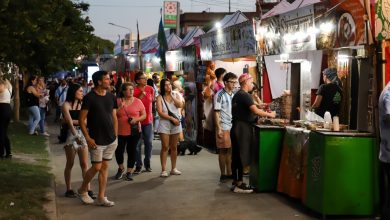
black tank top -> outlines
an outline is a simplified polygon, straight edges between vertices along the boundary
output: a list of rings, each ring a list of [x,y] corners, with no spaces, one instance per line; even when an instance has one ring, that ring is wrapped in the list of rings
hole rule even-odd
[[[25,93],[26,101],[26,105],[29,107],[35,106],[39,106],[39,98],[37,97],[32,93],[28,93],[26,88]]]
[[[74,120],[78,120],[79,118],[80,110],[78,110],[79,106],[80,106],[80,102],[78,102],[76,108],[77,109],[72,110],[74,109],[69,110],[69,113],[73,121]]]

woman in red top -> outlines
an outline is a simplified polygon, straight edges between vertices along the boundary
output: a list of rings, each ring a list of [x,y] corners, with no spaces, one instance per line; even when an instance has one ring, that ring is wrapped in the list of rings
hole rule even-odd
[[[145,107],[144,106],[140,99],[134,97],[134,88],[133,84],[129,83],[124,83],[121,87],[117,100],[118,104],[117,116],[118,122],[118,145],[115,154],[116,160],[119,167],[115,179],[122,179],[125,170],[123,165],[124,159],[124,154],[125,146],[128,155],[127,166],[126,180],[133,181],[132,174],[136,157],[136,147],[138,142],[140,138],[141,126],[140,122],[144,120],[146,117]]]

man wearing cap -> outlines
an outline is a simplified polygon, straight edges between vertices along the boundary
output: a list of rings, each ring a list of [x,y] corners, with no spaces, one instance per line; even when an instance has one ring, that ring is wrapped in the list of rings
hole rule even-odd
[[[232,127],[231,131],[232,153],[232,160],[233,192],[238,193],[250,193],[254,191],[243,182],[243,167],[251,165],[250,164],[251,147],[253,138],[253,126],[252,124],[256,122],[257,116],[275,118],[275,112],[271,112],[269,113],[257,108],[249,92],[253,90],[253,78],[248,74],[243,74],[239,77],[239,81],[241,88],[234,96],[232,100]]]
[[[325,84],[323,84],[319,87],[315,101],[311,108],[315,108],[315,113],[323,118],[326,111],[330,112],[331,116],[336,116],[339,114],[342,97],[342,91],[340,87],[336,68],[326,68],[323,72],[323,80]]]

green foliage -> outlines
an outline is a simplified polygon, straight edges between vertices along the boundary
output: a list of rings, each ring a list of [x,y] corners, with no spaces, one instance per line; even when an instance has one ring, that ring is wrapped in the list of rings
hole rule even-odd
[[[110,52],[112,52],[114,47],[114,43],[112,41],[100,38],[101,37],[93,36],[90,42],[89,41],[88,54],[86,55],[99,54],[103,54],[105,49]]]
[[[44,75],[59,69],[68,69],[74,65],[74,58],[83,54],[88,54],[89,43],[93,37],[92,32],[94,30],[90,23],[90,19],[82,14],[88,10],[88,4],[75,2],[68,0],[3,0],[0,4],[0,43],[0,62],[6,63],[11,62],[16,64],[23,70],[35,73],[40,72]]]

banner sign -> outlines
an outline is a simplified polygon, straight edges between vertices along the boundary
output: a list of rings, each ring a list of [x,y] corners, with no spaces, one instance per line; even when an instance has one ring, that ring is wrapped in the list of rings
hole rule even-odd
[[[284,33],[281,37],[281,49],[282,53],[290,53],[311,50],[316,50],[316,36],[314,32],[309,31],[314,25],[314,14],[313,5],[309,6],[280,15],[280,33]]]
[[[256,41],[254,37],[253,24],[251,20],[250,20],[229,27],[205,34],[200,36],[201,46],[201,60],[205,61],[208,60],[218,60],[230,58],[237,58],[246,56],[251,55],[255,55],[255,47]]]
[[[176,29],[177,27],[178,19],[180,8],[179,9],[180,5],[179,2],[175,1],[164,1],[164,28],[169,28]]]
[[[317,4],[303,7],[280,15],[267,18],[261,21],[261,24],[256,24],[256,36],[259,53],[263,55],[273,55],[285,53],[292,53],[304,51],[328,49],[360,45],[365,43],[365,39],[364,30],[365,32],[364,17],[365,13],[363,3],[359,0],[349,0],[340,4],[340,0],[328,0]],[[334,8],[332,13],[326,14],[328,8]]]

